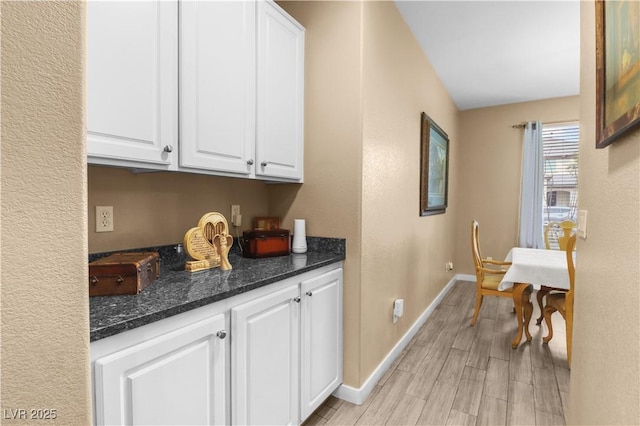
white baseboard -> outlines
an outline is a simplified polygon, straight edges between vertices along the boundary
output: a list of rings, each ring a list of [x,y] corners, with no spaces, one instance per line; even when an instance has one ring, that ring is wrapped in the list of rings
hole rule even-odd
[[[476,281],[476,277],[475,275],[457,274],[456,274],[454,278],[458,281],[470,281],[475,283]]]
[[[456,274],[447,284],[434,300],[420,316],[367,379],[360,388],[356,388],[342,384],[333,394],[334,396],[360,406],[367,398],[378,382],[405,348],[431,315],[435,309],[441,302],[454,285],[456,281],[475,281],[477,277],[470,275]]]

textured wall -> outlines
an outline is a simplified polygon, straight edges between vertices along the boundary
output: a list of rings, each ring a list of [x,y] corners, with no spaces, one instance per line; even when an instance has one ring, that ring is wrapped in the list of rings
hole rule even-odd
[[[230,222],[230,208],[232,204],[240,204],[243,223],[240,231],[251,229],[252,217],[268,215],[267,184],[261,181],[182,173],[159,172],[134,174],[125,169],[95,166],[90,166],[88,170],[88,181],[89,253],[177,243],[182,242],[186,231],[197,224],[202,215],[211,211],[221,212]],[[114,232],[95,233],[95,205],[114,206]]]
[[[454,274],[445,270],[445,262],[454,259],[457,200],[459,181],[457,174],[460,145],[457,109],[393,2],[364,2],[363,26],[363,147],[362,234],[362,307],[361,370],[363,379],[367,378],[440,292]],[[449,205],[445,214],[419,217],[421,114],[424,110],[450,137]],[[392,320],[393,300],[403,298],[405,315],[394,324]]]
[[[460,140],[461,149],[460,162],[456,170],[462,180],[458,198],[460,205],[457,221],[456,246],[456,254],[457,272],[475,275],[470,248],[470,224],[473,219],[479,220],[480,228],[480,238],[483,255],[502,259],[513,246],[517,244],[519,220],[522,152],[524,129],[513,129],[512,125],[534,120],[545,122],[576,121],[579,115],[579,96],[574,96],[462,111],[460,122],[461,135]]]
[[[347,237],[347,259],[345,263],[345,384],[358,388],[362,384],[453,275],[445,272],[444,263],[455,255],[452,240],[456,204],[452,202],[448,215],[418,218],[419,194],[419,159],[420,113],[427,110],[448,132],[457,144],[457,110],[392,2],[286,2],[280,3],[287,11],[306,27],[305,185],[275,185],[269,188],[269,212],[284,216],[286,226],[295,218],[306,217],[309,234]],[[394,325],[391,316],[392,300],[398,297],[406,298],[405,316]],[[452,173],[450,182],[453,194],[457,185],[457,177]],[[453,164],[458,153],[455,144],[452,149]]]
[[[87,238],[86,203],[86,166],[84,136],[84,6],[82,2],[2,2],[2,99],[2,165],[1,170],[2,192],[2,254],[3,258],[1,299],[2,341],[1,390],[2,410],[55,409],[58,424],[91,424],[89,365],[88,300],[86,281]],[[45,423],[37,420],[16,420],[17,424]]]
[[[344,383],[358,388],[360,381],[360,246],[361,185],[362,155],[361,91],[361,4],[357,2],[294,2],[286,1],[279,4],[306,28],[305,78],[305,181],[303,185],[283,184],[269,185],[269,213],[283,218],[284,228],[293,229],[293,218],[306,218],[308,235],[347,238],[344,286]]]
[[[640,132],[639,128],[602,150],[595,150],[595,8],[592,1],[581,2],[581,101],[580,105],[581,131],[579,188],[579,209],[588,211],[587,239],[579,238],[577,244],[575,306],[572,367],[568,424],[640,424]]]

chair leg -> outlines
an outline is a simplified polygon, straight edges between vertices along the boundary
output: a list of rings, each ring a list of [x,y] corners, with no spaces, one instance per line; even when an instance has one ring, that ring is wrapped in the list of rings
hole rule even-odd
[[[477,296],[474,314],[470,324],[470,326],[474,326],[477,320],[482,303],[483,299],[483,296],[479,293],[478,292]]]
[[[532,337],[529,331],[529,325],[533,310],[533,304],[529,301],[529,297],[527,297],[526,304],[523,303],[524,316],[524,320],[523,325],[526,338],[529,343],[532,339]]]
[[[570,368],[571,364],[572,344],[572,334],[573,316],[573,312],[567,312],[565,316],[566,327],[567,351],[567,359]]]
[[[547,336],[543,338],[543,343],[547,343],[552,339],[553,335],[553,330],[551,316],[556,310],[556,309],[550,306],[546,306],[544,310],[544,317],[548,330],[548,334]]]
[[[540,326],[544,316],[544,310],[543,299],[549,292],[550,291],[543,286],[540,290],[537,291],[536,297],[537,301],[540,311],[540,316],[536,319],[536,324]]]

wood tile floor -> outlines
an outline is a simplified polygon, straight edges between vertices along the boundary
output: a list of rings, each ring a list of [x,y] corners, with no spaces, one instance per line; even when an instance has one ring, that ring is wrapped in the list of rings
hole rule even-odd
[[[512,299],[485,296],[478,321],[474,327],[469,326],[475,302],[475,283],[458,281],[407,347],[381,379],[363,405],[358,406],[331,396],[309,417],[304,425],[545,425],[564,425],[568,397],[570,372],[566,358],[565,322],[558,313],[553,315],[554,337],[548,345],[542,345],[542,337],[547,334],[546,325],[536,326],[535,319],[539,314],[534,292],[531,299],[534,305],[534,315],[529,329],[534,339],[529,343],[521,343],[517,349],[511,349],[511,343],[517,328]]]

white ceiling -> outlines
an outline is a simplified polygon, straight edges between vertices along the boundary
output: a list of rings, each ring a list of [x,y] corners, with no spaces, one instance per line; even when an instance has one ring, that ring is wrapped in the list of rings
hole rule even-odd
[[[579,91],[580,1],[523,1],[400,1],[396,0],[397,7],[425,52],[429,60],[460,110],[550,98],[577,95]]]

